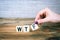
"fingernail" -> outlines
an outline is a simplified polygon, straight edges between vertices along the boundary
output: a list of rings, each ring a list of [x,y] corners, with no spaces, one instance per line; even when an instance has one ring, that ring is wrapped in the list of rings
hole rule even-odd
[[[35,20],[35,24],[38,24],[37,20],[36,22]]]

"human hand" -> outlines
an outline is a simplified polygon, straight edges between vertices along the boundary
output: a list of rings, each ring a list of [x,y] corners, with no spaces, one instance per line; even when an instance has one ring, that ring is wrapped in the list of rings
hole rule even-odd
[[[53,23],[58,22],[60,22],[60,15],[53,12],[49,9],[48,8],[44,8],[46,9],[41,10],[37,15],[35,19],[36,22],[37,20],[38,24],[46,22],[55,22]]]

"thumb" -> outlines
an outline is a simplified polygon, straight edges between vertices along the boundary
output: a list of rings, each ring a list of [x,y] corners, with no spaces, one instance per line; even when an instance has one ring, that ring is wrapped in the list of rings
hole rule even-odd
[[[38,24],[48,22],[48,19],[46,18],[42,19],[37,20]]]

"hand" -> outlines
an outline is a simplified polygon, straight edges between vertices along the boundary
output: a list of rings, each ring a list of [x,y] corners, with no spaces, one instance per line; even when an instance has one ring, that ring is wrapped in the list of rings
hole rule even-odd
[[[60,22],[60,15],[53,12],[49,9],[48,8],[44,8],[46,9],[41,10],[37,15],[35,19],[36,22],[37,20],[38,24],[40,23],[49,22]]]

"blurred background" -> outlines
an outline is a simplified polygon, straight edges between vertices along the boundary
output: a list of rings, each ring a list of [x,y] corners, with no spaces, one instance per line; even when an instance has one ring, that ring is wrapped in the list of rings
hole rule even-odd
[[[57,13],[60,13],[60,0],[0,0],[0,18],[35,18],[36,14],[41,10],[47,7],[51,9],[53,11]]]
[[[19,25],[24,26],[25,25],[29,25],[29,28],[34,21],[34,19],[38,12],[43,9],[47,7],[53,11],[57,13],[60,13],[60,0],[0,0],[0,39],[3,40],[1,39],[7,40],[11,40],[9,39],[14,40],[20,39],[23,40],[43,40],[49,37],[51,37],[55,36],[53,37],[60,36],[60,23],[58,24],[57,22],[56,24],[50,23],[45,23],[42,25],[38,25],[39,27],[39,29],[35,31],[32,31],[30,28],[30,32],[26,33],[22,32],[16,32],[16,26]],[[21,18],[21,19],[20,20],[20,18]]]

